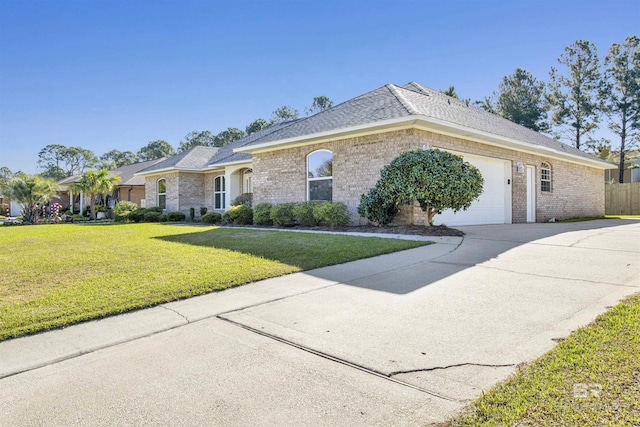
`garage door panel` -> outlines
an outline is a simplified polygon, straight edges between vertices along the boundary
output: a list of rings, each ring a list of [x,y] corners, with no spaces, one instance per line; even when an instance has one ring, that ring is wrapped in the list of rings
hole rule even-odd
[[[506,162],[502,160],[476,156],[463,155],[464,159],[479,169],[484,179],[483,192],[478,200],[474,201],[468,210],[455,213],[449,209],[434,218],[434,223],[438,225],[443,224],[451,226],[460,225],[499,224],[510,222],[510,218],[507,218],[507,212],[511,209],[507,204],[509,200],[507,192],[510,187],[507,183],[510,168]]]

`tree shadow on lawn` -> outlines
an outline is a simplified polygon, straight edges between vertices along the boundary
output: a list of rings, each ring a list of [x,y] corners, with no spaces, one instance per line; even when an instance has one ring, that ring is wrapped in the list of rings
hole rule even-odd
[[[233,251],[256,257],[261,258],[296,267],[302,270],[308,270],[376,256],[381,254],[395,252],[405,247],[399,248],[399,241],[385,245],[378,250],[369,238],[362,236],[334,235],[310,233],[295,233],[284,231],[271,231],[231,228],[215,228],[181,234],[153,237],[156,239],[174,243],[179,243],[217,249]]]

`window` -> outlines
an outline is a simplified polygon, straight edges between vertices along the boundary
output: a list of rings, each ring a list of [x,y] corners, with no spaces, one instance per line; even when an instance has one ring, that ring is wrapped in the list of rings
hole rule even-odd
[[[244,172],[244,182],[243,193],[253,193],[252,173],[252,169],[250,169]]]
[[[166,209],[166,180],[164,179],[159,179],[157,182],[157,206],[162,209]]]
[[[551,169],[549,164],[547,163],[541,163],[541,191],[544,192],[551,192]]]
[[[327,150],[319,150],[308,155],[307,160],[307,200],[313,200],[332,201],[332,152]]]
[[[226,209],[226,203],[225,180],[225,176],[219,176],[214,179],[214,209],[221,210]]]

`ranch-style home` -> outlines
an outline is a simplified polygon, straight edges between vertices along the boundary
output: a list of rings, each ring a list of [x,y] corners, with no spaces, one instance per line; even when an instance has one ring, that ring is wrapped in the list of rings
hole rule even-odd
[[[604,215],[604,171],[616,167],[577,149],[412,81],[404,86],[389,84],[354,98],[315,115],[271,126],[224,147],[197,147],[155,164],[137,174],[145,177],[146,205],[188,213],[190,208],[206,207],[210,210],[223,211],[228,209],[232,200],[242,193],[253,193],[253,203],[278,203],[311,200],[330,200],[344,202],[350,209],[353,224],[366,223],[356,212],[360,197],[376,184],[381,169],[402,152],[418,149],[439,149],[457,153],[480,170],[484,178],[484,192],[469,210],[456,213],[445,212],[435,217],[435,222],[454,225],[542,222],[554,218],[561,218]],[[424,214],[417,205],[403,208],[396,222],[424,224]]]

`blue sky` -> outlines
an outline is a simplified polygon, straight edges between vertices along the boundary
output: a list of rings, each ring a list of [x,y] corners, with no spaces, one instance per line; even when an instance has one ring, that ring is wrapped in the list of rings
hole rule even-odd
[[[496,89],[501,78],[521,66],[544,81],[564,47],[581,38],[594,42],[603,57],[610,45],[640,31],[640,7],[637,0],[587,1],[453,1],[191,1],[63,1],[0,0],[0,166],[35,173],[38,150],[51,143],[88,148],[98,155],[113,149],[136,151],[150,141],[163,138],[176,146],[191,130],[209,130],[216,133],[229,127],[243,128],[257,117],[269,118],[273,110],[285,104],[303,111],[317,95],[328,95],[336,104],[388,83],[403,84],[413,80],[438,90],[454,85],[461,98],[481,99]]]

